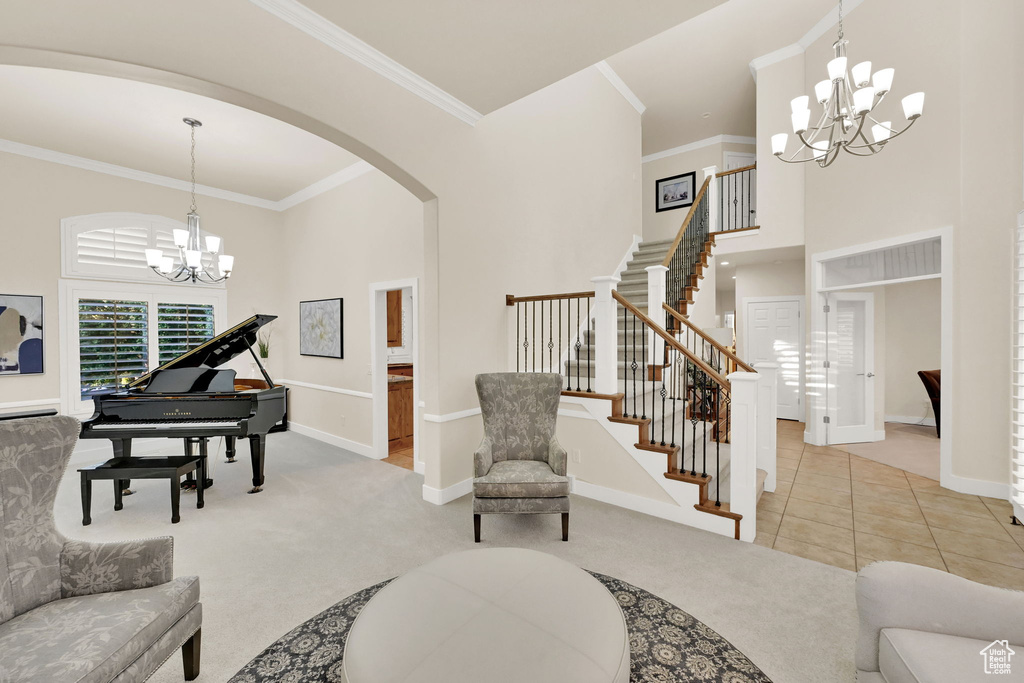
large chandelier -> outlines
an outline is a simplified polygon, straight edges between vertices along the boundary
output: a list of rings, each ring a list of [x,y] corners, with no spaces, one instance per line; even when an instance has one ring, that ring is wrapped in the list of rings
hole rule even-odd
[[[213,235],[201,236],[200,225],[200,218],[196,211],[196,184],[195,165],[196,129],[202,126],[201,122],[192,118],[184,118],[183,122],[191,127],[191,207],[187,217],[187,229],[176,229],[172,231],[174,243],[178,251],[177,260],[171,256],[164,256],[162,249],[145,249],[147,264],[155,272],[166,279],[175,282],[200,282],[212,284],[222,282],[230,276],[233,268],[234,256],[220,254],[221,239]],[[216,272],[211,270],[216,262]],[[205,243],[206,251],[201,248]]]
[[[798,163],[813,161],[823,168],[832,164],[842,151],[857,156],[869,156],[880,152],[889,141],[907,131],[922,114],[925,94],[920,91],[904,97],[902,101],[903,110],[908,123],[902,130],[894,132],[891,121],[880,121],[872,114],[891,88],[895,69],[887,68],[871,73],[872,63],[867,60],[854,65],[847,74],[847,42],[844,38],[842,18],[842,0],[839,1],[839,38],[833,45],[835,58],[827,63],[828,79],[817,83],[814,88],[816,101],[824,108],[816,126],[810,126],[809,96],[800,96],[791,101],[792,127],[801,144],[788,159],[784,157],[789,136],[784,132],[771,137],[772,153],[783,162]],[[797,158],[806,149],[810,155]]]

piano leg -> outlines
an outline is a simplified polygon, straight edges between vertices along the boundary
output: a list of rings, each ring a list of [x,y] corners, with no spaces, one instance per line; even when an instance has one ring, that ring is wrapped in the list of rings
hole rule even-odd
[[[190,437],[183,438],[185,454],[188,457],[193,457],[194,453],[193,445],[197,439]],[[193,473],[191,472],[186,474],[185,481],[180,484],[181,488],[190,490],[195,488],[195,481]]]
[[[197,471],[197,477],[201,485],[197,487],[196,491],[197,493],[197,509],[202,509],[204,506],[204,490],[206,487],[205,483],[207,480],[206,473],[207,460],[204,453],[204,457],[200,460]],[[205,451],[205,438],[203,441],[204,446],[203,451]]]
[[[179,509],[180,503],[180,493],[181,489],[180,480],[176,477],[170,478],[171,508],[172,514],[171,521],[173,525],[180,521]]]
[[[119,511],[123,509],[123,503],[122,499],[123,495],[123,480],[119,480],[115,479],[113,482],[114,490],[114,511]]]
[[[200,443],[201,471],[197,471],[197,477],[201,484],[197,489],[201,494],[202,489],[208,488],[213,485],[213,480],[208,475],[208,438],[201,438]],[[200,501],[203,499],[200,495]]]
[[[236,462],[235,457],[235,436],[225,436],[226,459],[227,457],[226,462],[231,463]]]
[[[132,443],[131,439],[112,439],[113,454],[115,458],[131,458]],[[121,483],[121,492],[122,496],[132,495],[134,491],[130,490],[131,479],[119,480]]]
[[[91,510],[92,482],[83,471],[81,478],[82,507],[83,511],[83,526],[87,526],[91,524]]]
[[[264,480],[264,467],[266,435],[251,435],[249,438],[253,477],[253,488],[247,493],[257,493],[261,491]]]

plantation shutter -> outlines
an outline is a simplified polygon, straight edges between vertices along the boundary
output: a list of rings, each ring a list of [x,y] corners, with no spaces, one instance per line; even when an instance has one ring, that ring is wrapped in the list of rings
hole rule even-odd
[[[148,301],[123,301],[103,299],[79,299],[80,366],[81,372],[81,397],[88,400],[95,392],[122,387],[148,370]]]
[[[157,316],[159,364],[166,363],[214,336],[214,308],[213,304],[167,303],[157,303]]]
[[[149,247],[149,229],[145,227],[111,227],[91,230],[77,234],[77,263],[97,266],[112,266],[144,270],[148,267],[144,250]]]

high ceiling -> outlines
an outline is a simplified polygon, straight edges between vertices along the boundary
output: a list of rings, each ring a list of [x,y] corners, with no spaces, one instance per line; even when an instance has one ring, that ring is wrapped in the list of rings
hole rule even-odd
[[[835,0],[730,0],[688,21],[610,57],[606,60],[647,107],[643,117],[643,154],[647,155],[721,134],[755,136],[755,84],[748,69],[751,60],[796,42],[835,7]]]
[[[598,62],[622,50],[725,2],[721,0],[646,0],[642,3],[615,0],[375,0],[303,0],[304,5],[485,115],[494,110]]]
[[[29,67],[0,66],[0,138],[181,180],[189,180],[190,129],[181,121],[186,115],[204,122],[197,132],[197,183],[273,201],[277,201],[360,160],[354,155],[316,136],[262,114],[194,94],[150,84],[88,74]]]

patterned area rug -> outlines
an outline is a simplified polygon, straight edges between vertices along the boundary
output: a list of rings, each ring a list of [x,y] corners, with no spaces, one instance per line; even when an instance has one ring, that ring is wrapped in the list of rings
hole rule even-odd
[[[630,639],[631,657],[631,683],[672,683],[696,681],[711,683],[772,683],[763,672],[719,634],[676,606],[646,591],[614,578],[589,572],[613,594],[624,612]],[[353,621],[365,604],[390,580],[357,592],[297,627],[263,651],[232,678],[229,683],[338,683],[344,680],[341,671],[344,646]]]

